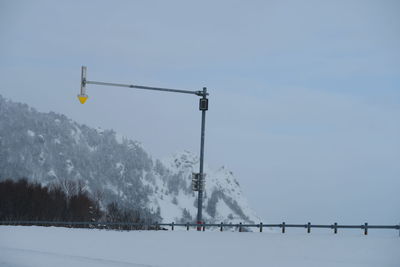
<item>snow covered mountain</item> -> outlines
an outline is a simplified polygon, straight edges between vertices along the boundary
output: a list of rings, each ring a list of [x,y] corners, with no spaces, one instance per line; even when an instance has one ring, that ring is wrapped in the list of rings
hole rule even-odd
[[[187,151],[177,154],[163,161],[152,159],[139,143],[125,138],[117,138],[115,131],[94,129],[77,123],[60,114],[38,112],[25,104],[15,103],[0,97],[0,180],[9,178],[14,179],[24,177],[42,184],[60,183],[65,180],[81,181],[88,192],[99,197],[103,205],[114,201],[123,206],[134,208],[154,219],[170,222],[194,222],[197,210],[197,193],[191,190],[191,174],[198,171],[199,158]],[[208,222],[259,222],[260,220],[248,204],[241,191],[239,184],[230,171],[223,167],[213,171],[205,165],[205,173],[207,173],[204,200],[204,219]]]

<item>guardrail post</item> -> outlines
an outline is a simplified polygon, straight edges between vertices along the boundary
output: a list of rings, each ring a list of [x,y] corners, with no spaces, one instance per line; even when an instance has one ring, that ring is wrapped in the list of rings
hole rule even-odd
[[[189,223],[188,221],[186,225],[187,227],[187,231],[189,231]]]
[[[309,221],[307,224],[307,233],[310,233],[311,231],[311,224]]]
[[[174,231],[174,222],[172,222],[171,226],[171,230]]]
[[[285,233],[285,222],[283,222],[282,225],[282,233]]]
[[[240,221],[239,226],[240,224],[239,228],[239,232],[242,232],[242,223]]]
[[[368,223],[365,223],[364,226],[364,235],[368,235]]]
[[[221,233],[223,230],[223,222],[221,222],[220,229]]]
[[[335,222],[334,225],[334,234],[337,234],[337,222]]]
[[[264,223],[260,222],[259,227],[259,231],[262,232],[263,230],[263,224]]]

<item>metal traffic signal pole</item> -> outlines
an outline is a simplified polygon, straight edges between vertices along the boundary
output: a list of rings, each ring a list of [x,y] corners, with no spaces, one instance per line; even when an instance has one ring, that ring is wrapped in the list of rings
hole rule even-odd
[[[200,182],[199,180],[198,195],[198,207],[197,220],[197,224],[201,224],[203,223],[202,218],[202,212],[203,192],[204,188],[205,176],[203,171],[204,153],[205,130],[206,109],[207,111],[208,109],[208,99],[206,98],[207,94],[207,88],[205,87],[204,86],[203,91],[202,99],[200,99],[200,103],[199,107],[202,112],[201,129],[201,134],[200,155],[200,161],[199,176]],[[197,230],[200,231],[202,227],[197,227]],[[202,107],[202,104],[206,106]]]
[[[200,165],[199,172],[200,173],[196,174],[197,180],[197,185],[195,191],[198,191],[198,203],[197,224],[203,224],[202,215],[202,207],[205,175],[203,170],[204,164],[204,154],[205,132],[205,126],[206,112],[208,109],[208,97],[207,89],[205,86],[202,91],[196,91],[175,89],[155,87],[137,85],[133,85],[116,83],[101,82],[95,81],[90,81],[86,79],[87,73],[87,68],[84,66],[82,66],[81,75],[81,90],[78,96],[79,101],[84,104],[88,98],[86,91],[86,85],[88,84],[108,86],[126,87],[129,88],[149,90],[158,91],[168,92],[189,94],[193,94],[201,97],[199,101],[199,108],[202,112],[201,129],[200,158]],[[201,226],[197,226],[197,230],[201,230]]]

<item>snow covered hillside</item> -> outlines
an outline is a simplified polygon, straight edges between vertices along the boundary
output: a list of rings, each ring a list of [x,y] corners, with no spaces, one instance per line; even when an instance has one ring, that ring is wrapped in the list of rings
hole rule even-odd
[[[9,178],[16,179],[24,177],[45,185],[61,182],[65,180],[82,181],[88,191],[99,198],[104,206],[112,202],[141,211],[153,221],[180,222],[194,222],[197,209],[196,193],[191,190],[191,172],[198,172],[198,157],[187,151],[176,154],[163,162],[153,158],[135,141],[119,137],[111,130],[94,129],[77,123],[62,115],[52,113],[41,113],[26,105],[6,100],[0,96],[0,180]],[[242,193],[238,182],[230,171],[223,167],[213,170],[205,166],[207,176],[204,203],[204,219],[208,222],[261,222],[255,212],[251,209]]]
[[[400,238],[395,234],[388,236],[363,236],[361,232],[349,235],[319,234],[314,233],[310,235],[304,233],[300,234],[260,233],[176,231],[142,231],[120,232],[115,231],[45,227],[0,226],[0,266],[9,267],[52,267],[56,266],[61,267],[67,266],[84,267],[156,266],[163,267],[225,266],[234,267],[252,266],[299,267],[375,267],[379,266],[392,267],[400,267]]]

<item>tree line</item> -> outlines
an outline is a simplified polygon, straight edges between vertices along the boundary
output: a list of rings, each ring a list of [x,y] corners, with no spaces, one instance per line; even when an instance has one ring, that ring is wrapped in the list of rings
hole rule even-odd
[[[21,179],[16,181],[9,179],[0,181],[0,221],[53,221],[76,222],[124,222],[145,223],[140,215],[140,212],[121,207],[115,202],[108,204],[106,208],[101,208],[100,197],[93,197],[86,191],[82,182],[78,182],[67,180],[47,186],[42,185],[38,183],[32,183],[25,179]]]

